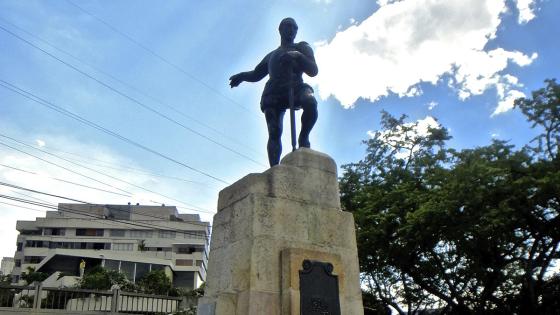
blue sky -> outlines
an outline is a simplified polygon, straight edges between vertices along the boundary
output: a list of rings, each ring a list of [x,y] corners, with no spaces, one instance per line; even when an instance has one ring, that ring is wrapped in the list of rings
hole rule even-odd
[[[423,125],[439,123],[450,129],[452,147],[464,148],[489,144],[492,138],[508,140],[517,145],[526,144],[535,134],[518,110],[511,109],[512,100],[543,86],[543,79],[557,77],[560,30],[557,23],[560,1],[550,0],[391,0],[205,1],[34,1],[0,0],[0,125],[0,182],[96,203],[131,203],[179,205],[181,213],[200,209],[202,218],[211,222],[219,190],[247,174],[266,170],[266,125],[258,107],[264,81],[229,89],[228,78],[233,74],[251,69],[270,51],[279,46],[278,23],[287,15],[295,18],[299,26],[298,39],[313,45],[320,72],[316,79],[303,78],[314,86],[319,102],[319,120],[311,136],[312,148],[330,154],[339,165],[359,160],[366,150],[361,141],[378,128],[381,109],[396,115],[407,114],[410,122],[420,121]],[[45,208],[0,198],[0,256],[12,256],[15,249],[15,220],[39,217]],[[39,97],[151,150],[142,149],[63,115],[6,88],[10,85],[29,97]],[[64,201],[0,185],[0,194],[27,199],[40,198],[51,204]],[[284,133],[284,155],[290,151],[289,134]],[[93,189],[59,181],[63,179],[97,188]]]

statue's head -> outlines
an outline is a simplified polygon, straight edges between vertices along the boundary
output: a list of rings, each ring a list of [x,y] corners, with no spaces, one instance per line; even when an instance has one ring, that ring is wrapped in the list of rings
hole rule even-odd
[[[278,28],[282,39],[284,39],[292,41],[295,39],[297,33],[298,27],[294,19],[290,17],[286,18],[284,18],[280,23]]]

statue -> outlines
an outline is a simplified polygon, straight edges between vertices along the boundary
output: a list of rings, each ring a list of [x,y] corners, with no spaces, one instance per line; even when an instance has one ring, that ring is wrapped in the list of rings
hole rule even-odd
[[[298,139],[298,146],[310,148],[309,135],[318,117],[317,104],[313,89],[307,84],[303,82],[302,75],[304,73],[311,77],[316,76],[318,72],[312,49],[308,43],[304,42],[294,43],[298,28],[294,18],[284,18],[279,25],[279,32],[281,36],[281,46],[266,55],[262,61],[253,70],[236,74],[230,77],[230,87],[237,87],[242,81],[255,82],[262,80],[268,73],[269,79],[265,86],[261,99],[261,109],[264,113],[267,124],[269,137],[267,147],[269,163],[271,167],[279,163],[282,150],[281,138],[283,127],[283,119],[286,109],[291,107],[292,131],[294,135],[294,110],[303,109],[301,120],[301,129]],[[292,145],[295,149],[295,139],[293,135]]]
[[[84,259],[81,259],[81,261],[79,265],[79,269],[80,277],[81,279],[84,275],[85,267],[86,267],[86,263]]]

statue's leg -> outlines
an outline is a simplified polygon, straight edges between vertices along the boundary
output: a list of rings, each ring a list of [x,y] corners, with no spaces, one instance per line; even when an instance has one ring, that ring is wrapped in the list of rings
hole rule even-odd
[[[283,119],[285,112],[284,110],[280,110],[273,108],[269,108],[264,111],[267,124],[269,137],[267,147],[269,162],[271,167],[275,165],[279,164],[282,148],[281,140],[283,124]]]
[[[306,87],[301,92],[299,101],[303,110],[301,118],[301,130],[299,135],[298,140],[299,147],[303,147],[310,148],[309,135],[311,131],[317,120],[318,116],[317,102],[313,94],[313,89]]]

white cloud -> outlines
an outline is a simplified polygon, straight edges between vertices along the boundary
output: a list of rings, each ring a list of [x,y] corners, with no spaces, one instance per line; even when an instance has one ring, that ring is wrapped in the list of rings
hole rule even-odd
[[[491,116],[494,116],[499,114],[504,113],[510,110],[514,107],[514,101],[519,98],[526,97],[524,92],[517,90],[523,86],[517,78],[511,75],[504,75],[499,82],[496,83],[496,89],[499,100],[498,105],[495,109]]]
[[[519,13],[518,18],[518,23],[520,24],[524,24],[530,21],[535,18],[534,9],[535,4],[536,0],[515,0],[516,6],[517,9]]]
[[[514,107],[514,101],[519,98],[522,98],[526,96],[523,92],[516,90],[508,90],[504,96],[499,102],[498,105],[492,115],[493,116],[503,113],[507,112],[508,111]]]
[[[45,141],[44,141],[40,139],[36,139],[35,141],[37,145],[38,146],[40,147],[44,147],[46,145]]]
[[[432,110],[439,105],[439,103],[435,101],[431,101],[427,104],[428,106],[428,110],[432,111],[430,110]]]
[[[424,82],[436,84],[446,77],[450,78],[449,83],[461,99],[480,94],[502,82],[507,74],[502,72],[510,65],[527,66],[537,57],[535,53],[530,56],[518,51],[509,51],[499,48],[489,50],[485,47],[491,39],[495,38],[497,29],[501,22],[502,13],[506,11],[506,0],[404,0],[400,1],[378,1],[382,6],[373,14],[358,25],[352,25],[340,32],[329,42],[317,43],[316,58],[320,68],[320,75],[310,81],[318,86],[320,97],[326,98],[332,95],[338,99],[345,108],[349,108],[360,98],[375,101],[394,92],[399,97],[421,95],[418,85]],[[505,92],[500,101],[505,101],[509,92]]]
[[[385,6],[385,5],[400,1],[402,0],[377,0],[376,3],[380,6]]]

